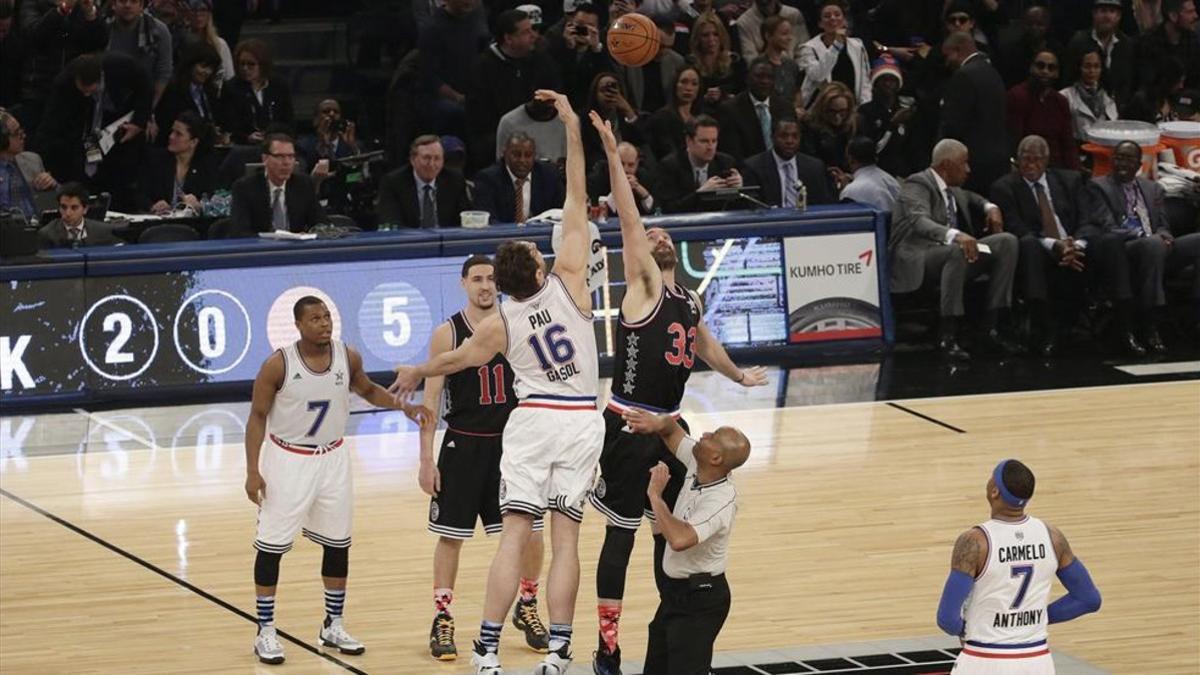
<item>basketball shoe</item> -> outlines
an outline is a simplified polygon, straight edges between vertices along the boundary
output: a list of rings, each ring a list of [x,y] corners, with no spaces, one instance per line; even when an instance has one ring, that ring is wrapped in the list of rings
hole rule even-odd
[[[564,644],[556,650],[548,652],[542,661],[533,669],[533,675],[565,675],[569,668],[573,658],[569,651],[569,644]]]
[[[433,620],[429,641],[431,654],[436,659],[446,661],[455,660],[457,656],[457,650],[454,640],[455,626],[453,617],[445,613],[438,613]]]
[[[514,608],[512,619],[513,626],[524,633],[527,645],[533,650],[540,653],[548,652],[549,637],[548,633],[538,614],[536,600],[528,602],[518,600]]]
[[[347,633],[343,626],[341,617],[332,617],[327,616],[319,633],[319,642],[326,647],[336,648],[340,653],[354,655],[362,654],[365,650],[365,646]]]
[[[488,651],[481,642],[475,641],[473,645],[472,659],[472,664],[475,668],[475,675],[503,675],[503,671],[499,661],[498,653]]]
[[[283,648],[278,638],[276,628],[272,625],[260,629],[256,637],[253,652],[262,663],[273,665],[282,664],[285,660]]]

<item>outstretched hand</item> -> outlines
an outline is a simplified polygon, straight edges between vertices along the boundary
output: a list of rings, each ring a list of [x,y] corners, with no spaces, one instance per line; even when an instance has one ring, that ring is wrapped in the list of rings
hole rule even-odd
[[[566,95],[547,89],[540,89],[535,92],[535,100],[553,103],[559,117],[565,124],[578,123],[578,118],[569,101]]]
[[[747,368],[741,370],[742,379],[736,381],[743,387],[752,387],[766,385],[768,382],[767,371],[765,367],[759,366]]]
[[[628,427],[635,433],[647,434],[658,433],[666,426],[666,422],[669,418],[665,416],[659,415],[637,408],[629,408],[621,414]]]
[[[418,373],[416,368],[412,366],[399,366],[395,369],[396,375],[395,381],[388,387],[388,392],[392,394],[398,402],[407,401],[420,384],[423,379]]]
[[[399,402],[399,408],[409,420],[417,424],[421,430],[430,430],[436,427],[436,417],[435,413],[423,405]]]
[[[610,158],[616,155],[617,151],[617,142],[611,126],[610,122],[601,118],[594,109],[588,112],[589,118],[593,126],[597,131],[602,141],[605,152]]]

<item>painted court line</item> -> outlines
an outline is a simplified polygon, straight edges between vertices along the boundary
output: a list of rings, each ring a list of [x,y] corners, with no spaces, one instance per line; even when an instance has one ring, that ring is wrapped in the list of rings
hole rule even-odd
[[[1200,361],[1177,362],[1115,366],[1116,369],[1131,375],[1139,377],[1190,373],[1195,372],[1200,373]]]

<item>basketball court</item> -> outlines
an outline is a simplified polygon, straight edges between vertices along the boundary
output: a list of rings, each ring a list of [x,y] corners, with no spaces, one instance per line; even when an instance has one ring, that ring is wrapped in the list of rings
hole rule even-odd
[[[956,535],[988,516],[983,486],[998,459],[1018,456],[1038,477],[1030,512],[1060,527],[1091,572],[1105,599],[1101,612],[1051,628],[1050,642],[1060,673],[1198,673],[1200,665],[1200,381],[1186,380],[1005,393],[875,400],[884,373],[878,363],[773,371],[769,387],[744,391],[709,373],[694,374],[683,409],[695,433],[730,424],[745,430],[753,445],[750,461],[735,473],[740,507],[731,544],[732,611],[717,643],[717,673],[945,673],[951,666],[958,640],[938,635],[935,613]],[[478,629],[485,574],[497,541],[478,538],[465,545],[455,603],[460,659],[447,665],[428,658],[433,538],[425,529],[428,499],[417,487],[418,434],[400,413],[361,410],[352,416],[346,449],[353,454],[357,501],[346,614],[347,628],[368,646],[362,657],[325,654],[315,646],[322,609],[319,547],[301,540],[283,560],[276,615],[288,658],[282,667],[261,666],[250,652],[254,633],[252,572],[255,511],[244,495],[243,427],[247,403],[0,417],[0,670],[6,673],[111,672],[466,673],[469,645]],[[650,566],[650,538],[643,531],[632,560],[621,633],[627,673],[637,673],[656,600]],[[603,532],[603,519],[588,508],[581,538],[582,579],[575,626],[575,672],[588,673],[596,632],[594,572]],[[538,660],[510,625],[500,650],[508,672],[527,672]],[[935,383],[947,375],[929,370],[927,392],[955,391]]]

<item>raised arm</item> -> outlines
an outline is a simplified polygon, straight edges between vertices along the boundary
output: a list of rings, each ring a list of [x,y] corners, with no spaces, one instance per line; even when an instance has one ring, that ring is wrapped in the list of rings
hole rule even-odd
[[[486,364],[498,353],[503,354],[507,348],[507,331],[498,312],[481,322],[472,337],[457,348],[443,353],[418,366],[398,366],[395,370],[398,376],[388,390],[400,400],[406,400],[413,393],[424,378],[454,373],[467,368],[480,366]]]
[[[962,607],[974,586],[975,578],[982,568],[988,554],[988,543],[982,531],[976,527],[966,531],[959,536],[953,549],[950,572],[943,589],[937,612],[937,622],[939,627],[948,634],[960,637],[965,633],[965,623],[962,617]]]
[[[254,381],[250,413],[247,422],[244,440],[246,460],[246,473],[245,490],[248,498],[256,504],[260,504],[266,493],[266,485],[259,471],[259,457],[265,437],[266,423],[278,389],[282,386],[285,368],[283,353],[276,351],[264,363]]]
[[[595,111],[590,111],[589,116],[603,143],[607,160],[611,190],[619,218],[622,236],[622,255],[627,286],[623,307],[627,312],[639,316],[650,309],[649,305],[657,300],[662,291],[662,275],[651,253],[651,249],[636,201],[618,153],[617,143],[609,122],[601,119]]]
[[[590,248],[587,212],[587,196],[584,155],[578,118],[566,96],[550,90],[538,90],[534,96],[539,100],[552,102],[565,126],[567,141],[566,178],[566,194],[563,206],[562,225],[562,242],[557,252],[553,270],[563,281],[576,304],[582,311],[591,312],[591,296],[587,288],[587,266],[590,256]]]

